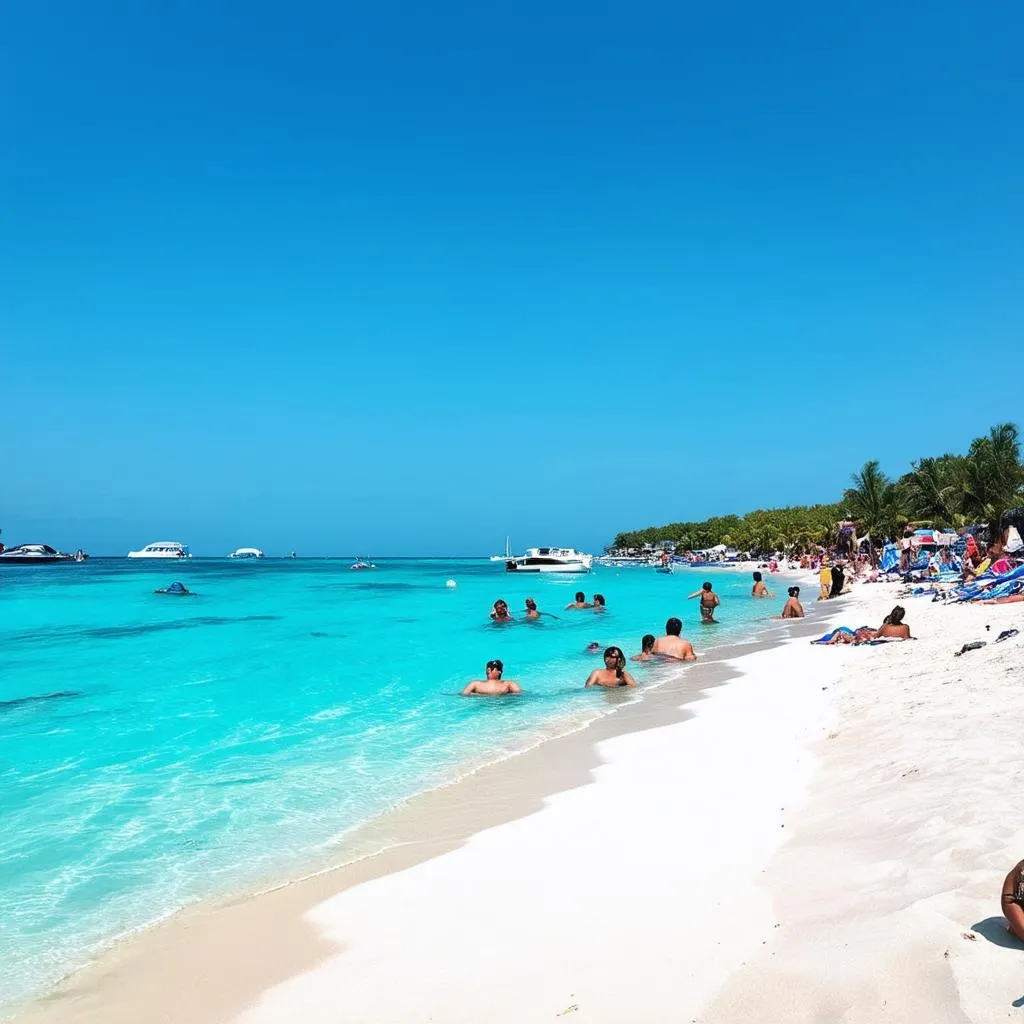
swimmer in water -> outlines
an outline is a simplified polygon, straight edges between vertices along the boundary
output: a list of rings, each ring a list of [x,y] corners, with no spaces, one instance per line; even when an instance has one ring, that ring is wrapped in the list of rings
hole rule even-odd
[[[601,648],[600,644],[597,642],[592,642],[584,649],[584,653],[591,654],[596,654],[600,652]]]
[[[509,622],[514,621],[509,611],[507,603],[503,599],[499,599],[494,602],[492,611],[490,613],[490,618],[496,622]]]
[[[666,631],[665,635],[656,639],[652,652],[680,660],[689,661],[696,660],[696,655],[691,643],[681,637],[682,625],[681,620],[675,616],[666,621]]]
[[[586,682],[585,687],[605,687],[609,688],[622,687],[635,687],[636,683],[632,676],[625,670],[625,657],[620,648],[613,646],[607,648],[604,653],[605,668],[596,670],[591,673]]]
[[[575,595],[575,600],[566,605],[566,610],[588,609],[594,607],[586,601],[584,592],[577,592]]]
[[[712,584],[709,582],[705,582],[701,590],[690,595],[688,599],[700,598],[700,608],[702,623],[707,624],[711,624],[717,622],[714,618],[714,611],[721,603],[718,595],[713,592]]]
[[[521,688],[514,680],[502,680],[503,666],[502,660],[496,659],[486,662],[486,678],[482,680],[473,680],[461,691],[461,695],[465,696],[474,694],[492,696],[514,694],[521,694]]]
[[[600,594],[595,594],[594,597],[592,606],[594,611],[598,613],[603,613],[606,609],[606,605],[604,596]]]
[[[775,593],[770,592],[763,580],[762,574],[758,571],[754,571],[752,575],[754,581],[752,589],[752,596],[756,598],[773,598]]]
[[[788,588],[788,598],[782,611],[781,618],[786,619],[804,617],[804,611],[799,600],[799,586],[792,586]]]
[[[642,637],[641,643],[642,649],[640,654],[633,656],[632,660],[644,662],[654,660],[658,660],[654,652],[654,647],[656,639],[653,634],[647,634]]]
[[[536,603],[534,599],[529,597],[525,599],[525,605],[526,609],[525,618],[528,620],[536,620],[541,618],[541,613],[538,611]]]

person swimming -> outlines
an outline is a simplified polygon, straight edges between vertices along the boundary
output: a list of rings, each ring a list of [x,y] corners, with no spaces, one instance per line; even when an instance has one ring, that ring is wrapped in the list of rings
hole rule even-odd
[[[502,680],[503,668],[503,662],[498,658],[487,662],[485,670],[487,677],[483,680],[473,680],[461,691],[461,695],[465,696],[474,694],[492,696],[512,694],[519,694],[523,692],[515,680]]]
[[[718,595],[713,592],[713,588],[711,582],[706,582],[702,585],[702,589],[690,595],[688,599],[700,598],[700,611],[703,624],[712,624],[716,622],[714,615],[714,611],[721,603]]]
[[[783,619],[804,617],[804,611],[799,600],[799,586],[792,586],[788,588],[788,598],[784,605],[781,616]]]
[[[532,598],[525,598],[525,606],[526,610],[525,614],[525,618],[529,620],[536,620],[541,618],[541,613],[538,611],[536,601]]]
[[[654,652],[654,647],[656,639],[653,634],[646,634],[642,637],[641,644],[641,652],[633,657],[633,661],[647,661],[658,660]]]
[[[604,612],[606,609],[606,603],[603,595],[595,593],[594,595],[592,607],[595,612]]]
[[[675,659],[689,661],[696,660],[696,655],[691,643],[681,637],[682,623],[678,617],[672,617],[667,620],[665,628],[666,632],[664,636],[657,638],[652,650],[654,654],[662,654]]]
[[[605,668],[594,670],[589,676],[585,684],[585,688],[596,687],[635,687],[636,683],[632,676],[625,670],[625,657],[621,649],[615,646],[611,646],[606,649],[604,653]]]
[[[507,602],[502,599],[497,599],[494,603],[493,607],[490,613],[490,618],[496,622],[510,622],[514,620],[509,611]]]
[[[175,581],[165,588],[156,589],[153,593],[157,594],[177,596],[194,596],[194,592],[189,590],[179,581]]]
[[[590,642],[584,650],[584,653],[591,654],[595,654],[599,653],[601,649],[601,645],[597,642]]]
[[[754,581],[752,589],[752,596],[756,598],[772,598],[775,596],[767,587],[763,580],[762,574],[758,571],[754,571],[752,575]]]
[[[583,592],[576,592],[574,601],[566,605],[566,610],[571,610],[588,609],[594,606],[586,602],[585,593]]]

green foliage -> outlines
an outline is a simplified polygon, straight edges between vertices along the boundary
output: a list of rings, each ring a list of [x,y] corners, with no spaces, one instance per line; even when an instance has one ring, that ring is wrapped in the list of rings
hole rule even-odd
[[[669,540],[682,550],[705,549],[721,543],[743,550],[788,550],[798,552],[835,542],[839,522],[847,518],[854,521],[859,538],[867,536],[873,547],[900,535],[908,522],[953,529],[975,522],[987,522],[995,535],[1004,511],[1024,503],[1024,476],[1018,431],[1014,423],[994,425],[987,435],[973,440],[966,455],[947,454],[922,458],[912,463],[910,471],[894,481],[881,471],[878,460],[868,461],[851,479],[840,503],[755,510],[742,515],[716,516],[700,522],[680,522],[617,534],[613,548],[639,548]]]

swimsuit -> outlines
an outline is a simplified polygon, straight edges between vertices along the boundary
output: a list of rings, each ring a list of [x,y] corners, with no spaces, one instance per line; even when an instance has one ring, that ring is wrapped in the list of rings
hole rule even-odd
[[[702,597],[700,604],[700,609],[703,622],[712,622],[714,611],[716,605],[714,602],[707,604]]]

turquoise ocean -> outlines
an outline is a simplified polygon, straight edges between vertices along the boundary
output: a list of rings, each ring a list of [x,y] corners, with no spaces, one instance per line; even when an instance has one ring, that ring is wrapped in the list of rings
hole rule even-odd
[[[345,834],[412,795],[609,712],[611,705],[582,684],[601,659],[583,651],[591,641],[637,653],[643,632],[660,633],[668,616],[678,615],[699,653],[767,628],[784,601],[751,600],[749,574],[599,567],[588,576],[510,576],[488,560],[379,560],[374,571],[352,572],[349,560],[269,559],[249,563],[210,558],[169,563],[96,558],[83,564],[6,567],[0,579],[0,1002],[4,1007],[41,992],[117,938],[197,900],[259,887],[274,879],[301,875],[311,863],[345,862]],[[460,688],[496,656],[526,691],[519,699],[458,698]],[[548,613],[539,623],[491,624],[487,615],[495,598],[504,597],[516,615],[529,595]],[[697,602],[685,598],[709,577],[722,597],[721,625],[701,627]],[[562,610],[577,589],[606,595],[607,613]],[[635,700],[666,670],[631,665],[640,685]],[[183,599],[152,593],[178,578],[197,594]]]

